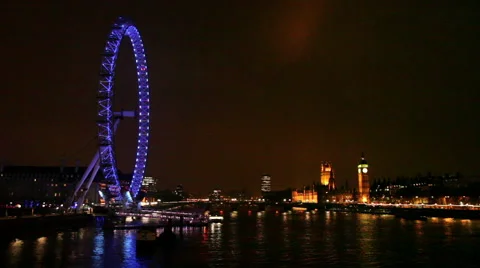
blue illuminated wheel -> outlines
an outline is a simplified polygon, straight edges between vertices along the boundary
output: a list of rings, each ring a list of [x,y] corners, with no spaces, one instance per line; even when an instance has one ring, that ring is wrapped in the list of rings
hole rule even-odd
[[[103,55],[102,60],[98,93],[98,124],[99,158],[100,168],[106,181],[108,186],[106,192],[109,198],[122,199],[121,190],[116,161],[114,142],[114,135],[119,116],[123,116],[125,114],[114,113],[113,108],[114,86],[116,62],[118,55],[121,42],[124,37],[128,37],[132,45],[135,58],[138,83],[138,104],[137,111],[133,114],[138,120],[138,136],[136,157],[132,180],[129,189],[130,196],[135,198],[140,190],[143,179],[147,161],[149,137],[149,123],[150,113],[148,72],[145,52],[142,39],[138,30],[132,22],[121,17],[114,23],[108,36]]]

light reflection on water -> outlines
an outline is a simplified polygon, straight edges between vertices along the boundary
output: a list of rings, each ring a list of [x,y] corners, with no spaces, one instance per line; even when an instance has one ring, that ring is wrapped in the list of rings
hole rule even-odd
[[[16,265],[19,263],[24,245],[24,242],[20,240],[16,240],[10,244],[10,247],[7,254],[9,254],[11,257],[11,263],[12,265]]]
[[[37,239],[35,243],[35,253],[36,261],[39,263],[43,262],[44,255],[45,251],[47,238],[45,237],[41,237]]]
[[[209,257],[213,260],[215,260],[215,264],[219,262],[223,262],[224,256],[223,244],[222,237],[222,224],[220,223],[215,223],[210,225],[210,229],[209,238],[207,246],[208,246]]]
[[[205,228],[184,228],[180,248],[182,255],[178,262],[198,262],[192,267],[202,267],[197,263],[208,262],[210,267],[299,267],[312,266],[333,267],[400,267],[417,265],[447,267],[459,266],[466,267],[476,267],[476,247],[480,241],[480,221],[444,219],[430,219],[426,222],[401,220],[390,216],[329,212],[305,213],[263,213],[239,213],[222,224],[213,224]],[[136,232],[131,230],[124,231],[104,232],[99,229],[81,229],[76,232],[68,232],[28,239],[12,241],[2,248],[0,267],[148,267],[156,260],[152,257],[136,255]]]
[[[99,232],[95,237],[93,242],[94,242],[92,258],[94,268],[95,267],[100,267],[104,266],[104,261],[103,263],[104,258],[104,254],[105,242],[104,234],[103,232]]]

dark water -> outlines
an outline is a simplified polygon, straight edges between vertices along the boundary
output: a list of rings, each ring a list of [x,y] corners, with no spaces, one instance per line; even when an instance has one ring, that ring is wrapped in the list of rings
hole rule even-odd
[[[407,267],[478,267],[480,238],[480,221],[444,219],[430,219],[426,222],[400,220],[390,216],[325,212],[315,214],[270,214],[232,215],[231,219],[222,224],[215,224],[203,229],[184,229],[184,235],[176,254],[174,267]],[[2,244],[0,267],[159,267],[157,257],[136,255],[135,231],[118,231],[106,233],[98,229],[90,228],[72,232],[66,232],[48,235],[44,237],[13,241]]]

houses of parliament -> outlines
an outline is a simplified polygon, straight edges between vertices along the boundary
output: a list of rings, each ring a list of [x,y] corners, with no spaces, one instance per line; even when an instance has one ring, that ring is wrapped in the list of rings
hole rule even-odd
[[[363,153],[357,166],[358,172],[358,188],[353,190],[349,189],[347,185],[338,189],[335,178],[335,172],[332,163],[327,161],[322,162],[320,168],[320,181],[309,186],[305,186],[300,189],[292,190],[292,201],[295,202],[312,203],[335,202],[351,202],[355,201],[363,203],[369,202],[370,190],[370,186],[368,173],[369,171],[367,162]]]

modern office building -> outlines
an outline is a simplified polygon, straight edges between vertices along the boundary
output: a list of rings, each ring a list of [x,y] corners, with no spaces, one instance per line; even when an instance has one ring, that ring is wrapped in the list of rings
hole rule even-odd
[[[262,195],[271,191],[271,176],[267,174],[264,174],[261,178],[261,189]]]
[[[149,176],[145,176],[143,181],[142,183],[142,187],[145,191],[150,192],[157,192],[157,180],[154,178]]]

